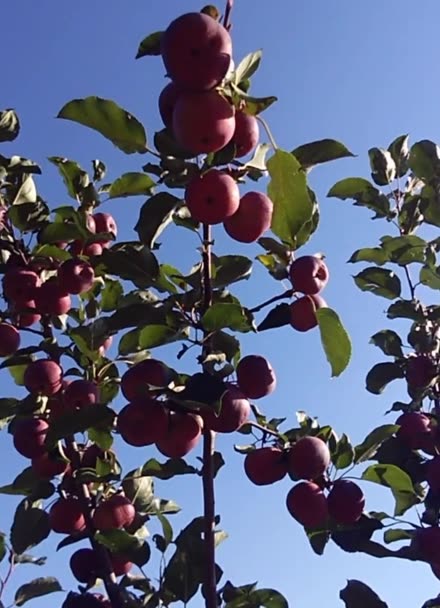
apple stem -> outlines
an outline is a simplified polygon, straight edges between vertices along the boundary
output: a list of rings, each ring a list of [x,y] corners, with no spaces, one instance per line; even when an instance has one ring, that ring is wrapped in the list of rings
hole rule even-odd
[[[224,27],[229,31],[231,29],[231,25],[230,18],[233,6],[233,0],[227,0],[226,5],[223,23]]]
[[[280,439],[280,433],[276,431],[274,431],[259,424],[253,421],[248,421],[246,424],[260,431],[264,434],[271,435],[279,439]]]
[[[252,313],[258,312],[267,306],[273,303],[283,299],[289,299],[293,296],[294,290],[292,289],[288,289],[290,290],[287,290],[283,293],[273,297],[272,298],[253,308],[249,310]]]
[[[269,139],[270,143],[272,147],[275,152],[278,150],[278,147],[270,129],[266,121],[259,115],[257,115],[256,118],[261,124],[263,127]]]

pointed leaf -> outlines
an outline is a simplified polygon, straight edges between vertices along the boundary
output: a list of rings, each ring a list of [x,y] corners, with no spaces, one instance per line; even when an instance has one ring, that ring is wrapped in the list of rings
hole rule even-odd
[[[49,536],[51,529],[49,522],[49,517],[45,510],[38,508],[26,499],[19,504],[16,510],[13,523],[11,529],[10,539],[13,550],[18,554],[24,553],[28,549],[37,545]]]
[[[178,331],[166,325],[148,325],[139,330],[138,337],[138,346],[141,350],[146,348],[146,350],[174,342],[183,339],[188,333],[186,330]]]
[[[86,171],[83,170],[77,162],[62,157],[52,156],[47,159],[58,168],[58,170],[62,177],[68,192],[71,197],[76,200],[78,195],[83,188],[87,187],[90,181]]]
[[[399,541],[406,540],[412,540],[415,534],[415,530],[400,529],[389,529],[384,534],[384,543],[388,544]]]
[[[130,196],[149,195],[156,184],[149,176],[144,173],[129,172],[124,174],[113,182],[109,188],[108,195],[110,199],[127,197]]]
[[[380,186],[384,186],[389,184],[396,178],[396,166],[390,151],[379,148],[371,148],[368,152],[372,174],[372,178],[375,183]]]
[[[415,495],[413,484],[408,474],[397,466],[390,464],[376,464],[370,466],[363,472],[362,477],[363,480],[368,481],[388,487],[399,492],[405,492]]]
[[[213,265],[215,269],[215,273],[213,281],[213,286],[218,289],[226,287],[233,283],[249,278],[252,271],[252,261],[247,257],[239,255],[227,255],[219,257],[213,257]]]
[[[210,307],[208,311],[202,316],[202,324],[206,331],[214,331],[226,328],[236,331],[245,332],[251,331],[252,325],[249,315],[241,305],[229,303],[216,303]]]
[[[150,459],[142,466],[142,475],[153,476],[162,480],[167,480],[175,476],[180,475],[195,474],[198,470],[194,467],[189,465],[182,459],[170,459],[162,463],[161,463],[155,459]]]
[[[392,381],[396,379],[404,378],[404,372],[402,368],[395,363],[390,363],[389,362],[376,364],[368,373],[366,379],[366,389],[373,394],[381,394],[387,385]]]
[[[29,600],[56,592],[62,591],[62,587],[56,578],[52,577],[46,577],[44,578],[37,578],[19,587],[15,595],[15,605],[20,606],[24,605]]]
[[[355,155],[348,150],[344,144],[332,139],[325,139],[317,141],[311,142],[300,146],[294,149],[292,153],[300,163],[303,169],[307,169],[311,168],[315,165],[347,157],[354,157]]]
[[[149,248],[152,249],[157,239],[169,223],[171,223],[173,218],[173,213],[177,206],[181,204],[181,200],[174,196],[166,192],[162,192],[151,197],[142,205],[138,221],[134,229],[138,233],[140,241]]]
[[[390,305],[387,311],[387,317],[390,319],[401,318],[410,319],[414,321],[423,322],[425,317],[424,316],[424,308],[421,303],[417,301],[400,300]]]
[[[354,449],[347,435],[343,434],[339,440],[337,444],[336,449],[332,452],[331,456],[332,462],[336,468],[336,469],[341,470],[347,468],[352,464],[354,459],[355,453]]]
[[[426,140],[421,140],[413,145],[410,150],[408,165],[415,175],[415,176],[423,180],[430,180],[440,174],[440,147],[432,141]]]
[[[355,447],[355,456],[354,463],[358,464],[370,459],[375,454],[377,450],[383,442],[396,433],[399,428],[399,425],[387,424],[378,427],[368,434],[362,443]]]
[[[367,291],[379,296],[389,299],[394,299],[399,297],[401,293],[401,283],[399,277],[392,271],[381,268],[369,267],[353,277],[356,284],[362,291]]]
[[[367,262],[374,263],[381,266],[389,261],[389,257],[386,251],[383,248],[378,247],[374,248],[363,248],[358,250],[354,252],[348,261],[350,263],[363,262]]]
[[[338,198],[342,200],[351,199],[355,200],[355,205],[362,206],[372,210],[376,213],[375,217],[390,217],[390,203],[386,196],[384,195],[367,180],[363,178],[346,178],[336,183],[330,190],[327,195],[330,198]]]
[[[278,305],[274,308],[267,314],[265,318],[258,326],[258,331],[281,327],[287,325],[289,325],[291,320],[290,305],[286,303],[283,303]]]
[[[400,337],[395,331],[391,330],[382,330],[373,335],[370,340],[370,343],[380,348],[384,354],[398,358],[403,357],[402,342]]]
[[[234,81],[237,86],[241,82],[248,79],[255,73],[259,66],[262,56],[262,50],[257,51],[249,54],[239,63],[234,72]]]
[[[346,587],[340,592],[340,598],[345,604],[345,608],[389,608],[370,587],[359,581],[355,580],[348,580]]]
[[[164,32],[162,31],[158,31],[151,34],[144,38],[140,44],[135,58],[137,59],[146,56],[157,56],[161,54],[161,39]]]
[[[348,334],[335,311],[329,308],[322,308],[316,311],[323,348],[332,371],[332,377],[338,376],[345,370],[349,363],[352,349],[350,339]]]
[[[409,147],[408,142],[408,135],[403,135],[396,138],[390,145],[388,149],[396,165],[396,175],[398,178],[403,176],[407,173],[408,169]]]

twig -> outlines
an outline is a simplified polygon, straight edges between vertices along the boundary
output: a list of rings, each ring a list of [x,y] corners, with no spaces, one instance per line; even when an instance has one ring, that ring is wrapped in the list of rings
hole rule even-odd
[[[261,310],[267,306],[273,303],[283,299],[287,299],[291,298],[294,292],[293,288],[288,290],[287,290],[282,294],[277,295],[257,306],[249,310],[252,314]]]
[[[256,422],[252,421],[248,421],[246,424],[252,427],[257,429],[262,432],[266,434],[268,434],[278,438],[279,439],[281,434],[277,432],[267,428],[262,425],[261,425]]]
[[[269,139],[270,143],[272,147],[275,152],[279,149],[269,127],[266,121],[259,115],[256,116],[257,119],[262,125]]]
[[[223,23],[224,27],[229,31],[231,28],[231,24],[232,26],[230,19],[233,6],[233,0],[227,0],[226,5]]]

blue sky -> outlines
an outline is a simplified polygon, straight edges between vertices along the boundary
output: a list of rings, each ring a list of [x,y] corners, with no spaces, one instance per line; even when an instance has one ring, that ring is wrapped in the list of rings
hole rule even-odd
[[[382,3],[312,0],[306,2],[237,0],[233,15],[234,59],[263,47],[263,64],[253,84],[255,94],[278,96],[279,102],[265,114],[279,146],[288,149],[309,141],[329,137],[343,141],[358,157],[315,169],[310,177],[321,203],[321,226],[303,253],[325,252],[332,276],[324,295],[330,305],[339,312],[353,338],[353,363],[341,379],[332,380],[315,331],[303,336],[285,329],[243,340],[243,351],[266,354],[276,369],[279,381],[277,391],[261,405],[270,416],[289,416],[293,426],[295,410],[304,409],[359,442],[371,427],[393,419],[382,415],[396,398],[405,399],[404,385],[391,386],[380,399],[365,392],[364,379],[369,368],[380,359],[380,352],[367,343],[371,334],[390,325],[382,314],[388,303],[356,289],[350,276],[358,270],[345,263],[353,251],[362,246],[372,246],[390,227],[370,221],[368,212],[324,197],[331,185],[343,176],[369,176],[367,148],[388,145],[396,136],[409,132],[412,142],[427,138],[439,141],[438,107],[439,5],[437,1],[388,0]],[[54,118],[65,101],[94,94],[115,100],[143,121],[150,136],[160,127],[156,99],[166,80],[160,59],[134,60],[138,43],[148,33],[162,29],[181,12],[200,9],[203,3],[142,0],[78,0],[74,3],[28,0],[5,7],[1,41],[3,62],[1,107],[15,107],[22,120],[22,134],[15,143],[2,145],[2,155],[24,155],[40,162],[45,172],[38,182],[41,195],[54,207],[69,201],[54,167],[44,159],[55,154],[77,160],[86,168],[95,157],[106,161],[111,179],[128,170],[139,170],[146,158],[123,155],[95,133]],[[267,488],[252,487],[243,474],[241,457],[232,451],[232,438],[219,438],[228,466],[218,475],[217,504],[230,538],[218,551],[226,577],[238,585],[258,580],[260,585],[280,589],[293,607],[340,606],[338,594],[348,578],[359,578],[372,586],[391,607],[414,608],[440,591],[440,585],[426,565],[348,555],[330,545],[322,559],[312,553],[301,529],[287,514],[284,503],[289,481]],[[186,479],[158,486],[158,493],[176,499],[185,511],[175,519],[177,529],[187,518],[200,514],[200,489],[196,480]],[[194,238],[174,231],[161,250],[162,259],[188,269],[196,259]],[[235,290],[245,304],[253,306],[281,290],[279,286],[258,267],[252,279]],[[106,209],[115,215],[122,239],[131,239],[142,198],[109,202]],[[0,438],[1,483],[10,482],[26,463],[11,453],[11,438],[4,433]],[[36,549],[35,554],[50,555],[45,573],[59,576],[65,588],[74,588],[74,579],[60,561],[68,555],[54,555],[51,542]],[[367,507],[372,510],[392,510],[388,491],[367,486]],[[252,257],[261,251],[257,246],[241,247],[216,230],[216,251],[244,253]],[[155,451],[124,448],[121,459],[129,467],[147,460]],[[42,570],[24,565],[13,580],[6,600],[18,583],[42,574]],[[15,394],[6,372],[1,372],[4,395]],[[9,521],[6,507],[0,514],[0,523],[5,530]],[[194,369],[192,360],[182,361],[184,371]],[[175,348],[166,348],[163,356],[174,356]],[[36,601],[35,607],[48,605],[46,600]],[[5,499],[5,505],[14,505],[15,499]]]

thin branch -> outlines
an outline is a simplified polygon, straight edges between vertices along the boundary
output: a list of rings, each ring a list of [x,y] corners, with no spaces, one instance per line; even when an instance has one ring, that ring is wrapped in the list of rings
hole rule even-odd
[[[288,289],[290,290],[287,290],[283,293],[273,297],[272,298],[253,308],[249,310],[252,313],[258,312],[267,306],[268,306],[273,303],[283,299],[289,299],[293,296],[294,290],[292,289]]]
[[[415,286],[413,285],[409,270],[407,266],[404,266],[404,270],[406,275],[407,280],[410,291],[411,296],[411,300],[415,300]]]
[[[233,6],[233,0],[227,0],[223,22],[224,27],[229,31],[231,28],[231,14]]]
[[[280,433],[277,432],[267,428],[262,425],[261,425],[256,422],[252,421],[248,421],[246,424],[262,432],[262,433],[271,435],[279,439],[280,439]]]
[[[259,115],[256,116],[256,117],[263,127],[269,139],[270,143],[272,147],[275,152],[278,150],[278,147],[270,129],[266,121]]]

